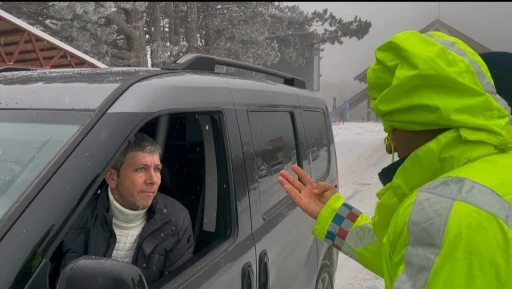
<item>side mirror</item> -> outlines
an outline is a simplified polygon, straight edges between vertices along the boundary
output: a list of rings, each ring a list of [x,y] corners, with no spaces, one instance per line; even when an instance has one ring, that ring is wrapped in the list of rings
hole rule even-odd
[[[89,256],[85,256],[75,260],[66,266],[62,271],[56,289],[96,289],[100,288],[107,289],[149,289],[141,271],[135,266],[131,264],[111,259]]]

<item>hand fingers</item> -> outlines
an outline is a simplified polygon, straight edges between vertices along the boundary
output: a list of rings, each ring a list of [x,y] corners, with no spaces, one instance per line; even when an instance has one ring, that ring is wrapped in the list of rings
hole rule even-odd
[[[323,182],[318,182],[316,187],[314,191],[312,192],[315,194],[322,194],[327,191],[334,190],[336,190],[336,188],[331,184]]]
[[[315,187],[316,183],[311,179],[307,173],[298,166],[296,165],[292,165],[292,170],[298,175],[299,179],[303,181],[304,182],[306,186],[310,186]]]
[[[302,191],[304,186],[303,185],[300,181],[295,178],[288,172],[284,170],[280,171],[280,176],[284,178],[287,182],[300,192],[301,191]]]
[[[292,200],[294,202],[298,205],[300,205],[302,202],[301,196],[299,191],[294,188],[287,180],[282,177],[278,177],[278,181]]]

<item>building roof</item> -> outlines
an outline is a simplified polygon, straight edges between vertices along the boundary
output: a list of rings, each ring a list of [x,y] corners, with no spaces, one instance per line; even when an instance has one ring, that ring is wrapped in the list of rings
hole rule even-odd
[[[106,65],[43,32],[0,9],[0,67],[23,67],[38,68],[42,69],[47,68],[106,68]]]
[[[422,33],[425,33],[431,31],[440,31],[457,38],[461,40],[469,46],[478,53],[487,52],[492,50],[490,49],[471,38],[465,34],[456,29],[449,25],[439,19],[436,19],[425,27],[419,31]],[[353,78],[357,81],[367,83],[367,76],[366,76],[368,68]]]

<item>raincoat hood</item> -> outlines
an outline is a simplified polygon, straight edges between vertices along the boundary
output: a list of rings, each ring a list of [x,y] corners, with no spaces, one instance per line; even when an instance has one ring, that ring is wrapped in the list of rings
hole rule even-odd
[[[368,86],[372,109],[381,120],[387,133],[394,129],[414,131],[423,130],[457,128],[464,139],[485,142],[498,146],[510,145],[510,126],[510,106],[497,94],[488,68],[478,54],[462,41],[441,32],[431,32],[424,34],[414,31],[406,31],[396,35],[376,49],[375,55],[376,59],[367,72]]]

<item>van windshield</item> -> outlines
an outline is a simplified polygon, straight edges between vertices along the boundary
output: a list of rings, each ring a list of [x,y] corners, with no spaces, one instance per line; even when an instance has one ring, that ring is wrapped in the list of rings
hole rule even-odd
[[[43,170],[64,146],[82,125],[75,122],[71,124],[44,122],[26,122],[5,122],[3,116],[0,120],[0,220],[2,220],[6,214],[22,195],[32,182],[40,175]]]

